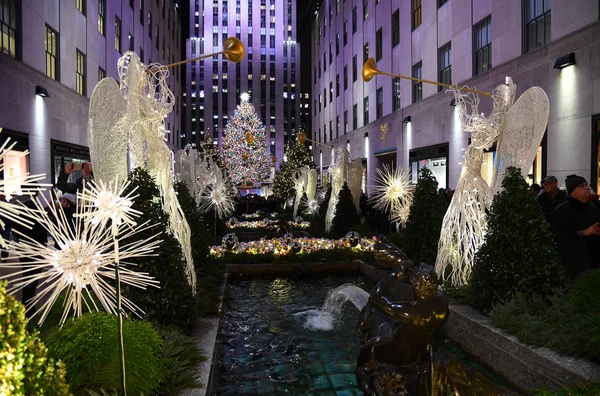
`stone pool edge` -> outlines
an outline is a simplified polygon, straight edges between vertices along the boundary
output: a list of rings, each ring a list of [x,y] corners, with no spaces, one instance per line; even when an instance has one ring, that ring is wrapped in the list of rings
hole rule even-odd
[[[517,338],[494,327],[489,319],[467,305],[450,305],[450,314],[444,329],[448,337],[462,348],[517,387],[526,392],[534,388],[543,388],[557,390],[563,386],[576,386],[579,382],[588,380],[600,382],[600,366],[591,362],[560,355],[546,348],[530,346],[520,342]],[[358,273],[373,281],[378,283],[391,269],[382,269],[358,259],[351,262],[321,263],[271,264],[230,264],[223,283],[219,314],[209,318],[200,318],[199,323],[206,319],[213,324],[209,334],[198,333],[199,329],[194,330],[194,336],[200,340],[199,344],[210,358],[199,368],[200,381],[207,386],[201,388],[183,391],[180,396],[202,396],[216,394],[218,383],[218,374],[220,366],[220,357],[218,333],[221,327],[224,301],[231,276],[280,275],[294,275],[297,268],[310,268],[310,272],[301,271],[301,274],[340,273]],[[210,353],[207,346],[212,339],[212,347]]]

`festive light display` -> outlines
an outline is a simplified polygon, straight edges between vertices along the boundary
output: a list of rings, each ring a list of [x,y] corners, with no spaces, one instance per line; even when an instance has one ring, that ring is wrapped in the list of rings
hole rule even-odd
[[[377,241],[376,237],[370,238],[363,238],[357,243],[353,235],[351,238],[330,239],[320,238],[310,238],[306,237],[298,238],[284,238],[262,239],[258,241],[242,242],[229,246],[234,246],[232,250],[223,245],[210,247],[210,255],[216,257],[221,257],[227,253],[242,254],[270,254],[281,255],[305,253],[309,253],[324,250],[351,249],[357,251],[373,251],[374,246]],[[299,244],[300,250],[297,249]]]
[[[373,186],[374,194],[371,200],[374,204],[374,208],[389,214],[392,221],[398,222],[401,226],[405,226],[409,214],[413,196],[414,186],[411,184],[409,171],[398,166],[394,169],[384,164],[383,169],[377,168],[377,175],[375,178],[376,185]]]
[[[41,224],[56,242],[58,249],[52,245],[43,245],[24,235],[20,235],[20,242],[12,244],[14,257],[26,260],[17,263],[5,262],[0,264],[3,268],[16,268],[20,270],[4,277],[14,279],[9,292],[13,293],[38,279],[43,285],[32,300],[28,309],[39,303],[41,307],[36,314],[41,313],[40,324],[44,321],[59,296],[65,292],[65,301],[61,323],[65,321],[70,311],[79,317],[83,312],[83,308],[99,310],[95,300],[90,297],[94,294],[102,307],[109,313],[117,314],[117,298],[114,284],[115,276],[114,266],[118,256],[120,263],[120,282],[136,287],[144,289],[148,286],[157,286],[157,282],[147,274],[134,271],[127,266],[129,258],[152,256],[160,241],[156,235],[146,239],[124,244],[116,252],[113,232],[115,228],[119,234],[117,240],[127,240],[137,233],[147,229],[147,223],[133,227],[130,217],[136,214],[124,208],[130,208],[129,197],[119,197],[119,206],[112,210],[104,205],[108,201],[103,198],[98,200],[78,198],[77,212],[74,217],[74,225],[70,223],[61,207],[57,207],[43,196],[34,201],[38,210],[25,209],[28,216]],[[97,197],[117,196],[120,188],[108,191],[105,186],[97,189]],[[124,307],[133,312],[139,309],[130,301],[123,297],[122,302]],[[110,227],[103,226],[108,219],[114,219]]]
[[[260,229],[275,229],[280,226],[278,221],[272,221],[268,219],[262,219],[264,220],[252,221],[233,221],[231,220],[226,222],[226,226],[231,229],[239,228]],[[310,228],[310,222],[306,221],[288,221],[287,223],[289,227],[294,228]]]
[[[245,213],[241,215],[244,216],[242,217],[249,219],[258,218],[260,218],[265,217],[261,214],[257,213],[247,214],[249,213]]]
[[[254,107],[250,101],[242,99],[233,116],[229,118],[224,134],[222,145],[223,158],[231,179],[236,186],[241,183],[250,184],[268,180],[270,173],[271,156],[268,150],[265,133],[265,128],[257,114]]]

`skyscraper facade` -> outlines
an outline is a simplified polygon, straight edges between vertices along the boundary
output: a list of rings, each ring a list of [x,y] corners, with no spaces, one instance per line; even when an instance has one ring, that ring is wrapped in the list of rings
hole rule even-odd
[[[89,161],[88,136],[88,111],[90,98],[98,81],[109,76],[119,81],[117,60],[128,51],[134,51],[144,63],[156,62],[167,64],[181,59],[181,28],[175,2],[170,0],[3,0],[0,3],[0,125],[3,129],[0,140],[9,137],[18,144],[5,167],[14,175],[28,172],[46,174],[48,183],[54,181],[61,166],[68,162]],[[172,149],[178,144],[182,103],[176,99],[175,107],[165,120],[165,126],[171,132],[166,136]],[[173,68],[168,83],[176,98],[180,98],[180,71]],[[19,159],[18,154],[26,150],[30,151],[29,160]]]
[[[181,134],[181,145],[211,140],[220,145],[228,119],[232,116],[243,92],[248,92],[258,114],[266,128],[266,134],[271,153],[279,163],[282,159],[285,144],[296,135],[299,125],[299,74],[296,69],[300,66],[299,49],[296,40],[296,0],[190,0],[190,37],[186,44],[186,52],[188,59],[222,51],[224,41],[229,37],[235,37],[241,40],[246,48],[246,55],[240,63],[235,64],[228,62],[222,55],[188,63],[186,69],[186,119],[185,132]]]
[[[363,64],[372,57],[381,71],[448,84],[456,84],[490,92],[510,75],[517,86],[517,97],[530,87],[539,86],[548,94],[550,111],[546,133],[528,176],[529,183],[539,183],[545,175],[554,175],[562,182],[567,174],[575,173],[584,176],[597,189],[600,181],[600,79],[596,70],[600,60],[597,37],[600,32],[599,2],[590,0],[579,0],[575,2],[510,0],[498,2],[462,0],[324,0],[312,24],[312,137],[322,145],[313,144],[313,154],[326,183],[333,147],[350,147],[352,158],[363,158],[365,186],[372,185],[376,169],[385,164],[398,164],[409,169],[416,181],[420,169],[426,165],[432,170],[441,187],[455,188],[461,171],[463,153],[470,142],[470,135],[461,130],[456,108],[449,105],[454,97],[441,86],[381,75],[366,83],[362,77]],[[482,176],[489,180],[493,172],[495,145],[485,154]],[[479,112],[489,113],[493,103],[487,96],[480,96]]]

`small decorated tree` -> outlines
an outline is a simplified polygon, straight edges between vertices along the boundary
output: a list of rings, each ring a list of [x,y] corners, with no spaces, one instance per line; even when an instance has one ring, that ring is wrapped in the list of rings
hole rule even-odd
[[[488,220],[488,232],[484,243],[476,255],[471,281],[472,305],[483,312],[489,311],[494,305],[508,301],[518,292],[530,295],[548,296],[553,290],[564,284],[564,277],[551,235],[537,199],[532,195],[519,169],[509,166],[502,184],[502,191],[494,197]]]
[[[285,151],[285,159],[281,164],[275,176],[273,186],[273,192],[276,198],[280,200],[285,201],[295,196],[295,189],[293,180],[296,173],[299,169],[305,166],[309,166],[311,168],[315,168],[315,165],[311,158],[310,152],[309,151],[302,139],[297,139],[294,144],[288,144]]]
[[[335,216],[331,227],[338,236],[343,236],[355,225],[360,223],[360,218],[353,201],[353,197],[347,184],[345,182],[338,196],[338,201],[336,205]]]
[[[271,157],[268,148],[265,133],[265,128],[248,98],[244,97],[227,124],[224,134],[222,145],[223,160],[229,172],[229,176],[235,185],[265,181],[269,178],[270,174]]]
[[[413,202],[410,209],[410,214],[402,238],[403,244],[400,248],[404,250],[405,254],[416,262],[423,262],[431,265],[435,265],[437,252],[437,248],[443,220],[448,205],[445,199],[437,191],[438,183],[431,171],[427,168],[422,168],[413,197]]]

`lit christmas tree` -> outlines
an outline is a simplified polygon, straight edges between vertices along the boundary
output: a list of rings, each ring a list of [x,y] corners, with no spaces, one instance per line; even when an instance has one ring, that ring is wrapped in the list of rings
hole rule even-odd
[[[312,169],[315,165],[311,158],[310,153],[305,143],[305,137],[304,132],[301,131],[299,137],[294,144],[288,144],[285,151],[285,161],[281,163],[280,167],[275,176],[273,186],[273,193],[278,199],[285,200],[292,198],[295,194],[295,188],[293,178],[298,170],[304,166],[308,166]]]
[[[242,94],[241,103],[236,109],[234,114],[229,120],[226,127],[222,143],[223,159],[228,170],[230,178],[235,185],[242,183],[249,184],[265,181],[270,177],[270,171],[271,157],[267,145],[264,126],[257,115],[254,107],[249,100],[248,94]]]

